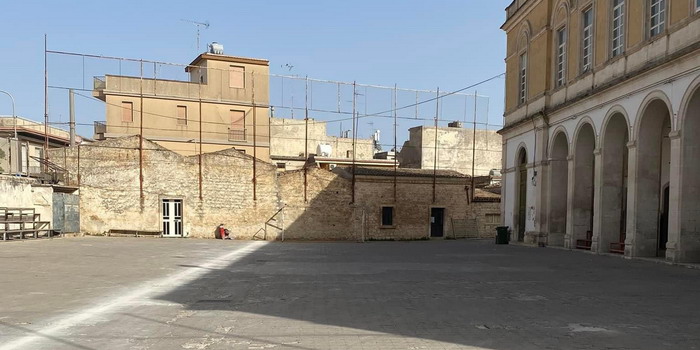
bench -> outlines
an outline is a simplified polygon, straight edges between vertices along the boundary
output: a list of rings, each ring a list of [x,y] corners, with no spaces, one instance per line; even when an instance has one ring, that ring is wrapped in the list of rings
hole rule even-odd
[[[576,240],[576,249],[591,250],[592,242],[592,231],[587,231],[586,235],[586,239],[580,239]]]
[[[624,254],[625,246],[626,233],[622,232],[620,235],[619,242],[616,242],[610,243],[610,253],[620,254]]]

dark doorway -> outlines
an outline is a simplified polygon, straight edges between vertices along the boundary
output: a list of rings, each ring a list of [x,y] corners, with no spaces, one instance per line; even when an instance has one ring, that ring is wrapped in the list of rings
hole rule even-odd
[[[520,155],[519,164],[518,193],[518,235],[517,240],[520,242],[524,241],[526,220],[527,202],[527,159],[525,151],[523,150]]]
[[[669,199],[669,186],[667,185],[663,191],[663,206],[662,211],[660,214],[660,223],[658,245],[658,249],[657,256],[665,257],[666,245],[668,241],[668,237]]]
[[[445,208],[431,208],[431,216],[430,237],[443,237],[444,233],[444,214]]]

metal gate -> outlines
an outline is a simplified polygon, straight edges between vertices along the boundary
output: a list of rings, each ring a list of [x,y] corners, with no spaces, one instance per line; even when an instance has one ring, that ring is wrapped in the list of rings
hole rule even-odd
[[[80,229],[79,196],[76,194],[54,192],[53,197],[53,230],[60,233],[78,233]]]

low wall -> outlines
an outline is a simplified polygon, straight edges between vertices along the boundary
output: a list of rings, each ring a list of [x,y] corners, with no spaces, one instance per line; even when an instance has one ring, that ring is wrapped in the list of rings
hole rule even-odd
[[[21,177],[0,175],[0,207],[25,208],[35,208],[35,213],[40,214],[41,221],[53,221],[52,201],[53,191],[52,186],[42,185],[35,179]]]

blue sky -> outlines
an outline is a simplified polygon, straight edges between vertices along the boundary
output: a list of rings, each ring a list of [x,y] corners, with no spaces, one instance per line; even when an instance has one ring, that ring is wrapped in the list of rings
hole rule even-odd
[[[226,54],[270,59],[271,73],[307,76],[314,78],[423,89],[455,90],[504,72],[505,35],[499,28],[504,18],[504,9],[511,0],[479,0],[395,1],[383,0],[327,1],[128,1],[25,1],[7,1],[3,6],[3,18],[0,22],[0,66],[2,70],[0,88],[15,95],[18,115],[37,120],[43,120],[43,34],[48,34],[48,49],[183,63],[188,63],[197,55],[195,26],[180,20],[185,19],[210,22],[211,26],[202,32],[202,51],[206,42],[217,41],[224,44]],[[80,62],[49,55],[49,85],[91,88],[91,76],[104,74],[98,66],[88,64],[84,80]],[[479,95],[489,95],[488,121],[500,124],[503,110],[503,78],[478,87]],[[77,121],[85,124],[104,119],[104,108],[97,101],[77,97]],[[50,89],[50,117],[53,122],[68,120],[67,95],[64,90]],[[404,121],[399,122],[399,144],[409,128],[430,121]],[[11,114],[9,99],[0,95],[0,114]],[[390,120],[377,120],[373,127],[382,129],[385,136],[390,132]],[[368,136],[371,127],[363,121],[360,126],[360,136]],[[91,137],[92,127],[81,126],[78,133]],[[367,113],[379,112],[378,107],[368,104]],[[280,66],[285,64],[294,65],[291,73]],[[329,125],[329,132],[337,133],[340,127]],[[486,111],[480,108],[480,120],[486,120]],[[271,92],[273,100],[278,91]]]

